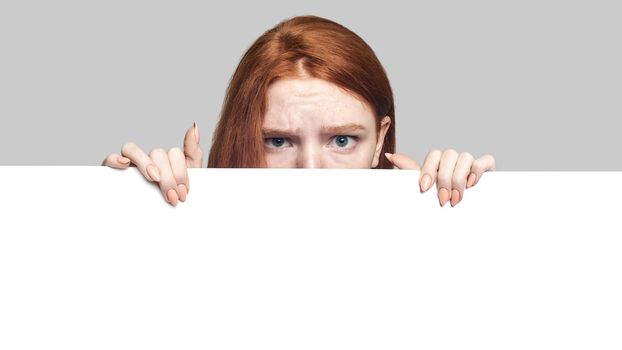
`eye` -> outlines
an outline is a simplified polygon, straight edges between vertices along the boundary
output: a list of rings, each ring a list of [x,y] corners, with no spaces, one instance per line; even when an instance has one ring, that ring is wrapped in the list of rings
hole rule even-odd
[[[338,148],[348,148],[345,146],[347,146],[358,139],[358,137],[349,135],[338,135],[333,138],[333,139]],[[353,147],[352,145],[350,148]]]
[[[264,141],[268,147],[273,148],[283,148],[282,146],[284,145],[287,140],[287,138],[281,137],[273,137],[271,138],[265,138]]]

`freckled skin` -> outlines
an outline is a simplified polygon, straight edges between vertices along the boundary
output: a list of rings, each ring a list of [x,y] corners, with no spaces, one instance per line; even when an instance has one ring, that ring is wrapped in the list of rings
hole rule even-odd
[[[379,135],[375,131],[376,119],[372,110],[368,105],[334,84],[318,78],[305,77],[303,78],[290,78],[278,80],[269,87],[267,97],[267,108],[263,124],[263,128],[292,130],[292,135],[269,134],[264,137],[267,166],[273,168],[371,168],[377,166],[385,136],[390,123],[390,117],[384,116]],[[320,127],[349,124],[353,123],[362,125],[365,129],[339,133],[323,133]]]
[[[422,167],[417,161],[403,154],[380,154],[391,120],[387,115],[382,119],[379,132],[375,131],[375,117],[370,105],[331,83],[317,78],[304,77],[278,80],[268,88],[267,108],[263,124],[267,166],[273,168],[375,168],[381,156],[386,156],[396,169],[420,170],[419,185],[423,193],[436,184],[440,206],[450,202],[452,207],[463,201],[465,189],[475,186],[480,180],[484,172],[496,170],[495,158],[489,153],[477,159],[467,152],[459,152],[454,149],[441,150],[435,149],[428,152]],[[147,155],[133,141],[122,146],[122,156],[116,153],[109,154],[101,165],[124,169],[134,164],[149,181],[157,182],[167,201],[175,207],[179,201],[184,201],[189,193],[187,167],[201,167],[203,154],[200,146],[198,129],[196,124],[185,132],[183,151],[176,146],[167,152],[159,147]],[[362,129],[352,128],[359,125]]]

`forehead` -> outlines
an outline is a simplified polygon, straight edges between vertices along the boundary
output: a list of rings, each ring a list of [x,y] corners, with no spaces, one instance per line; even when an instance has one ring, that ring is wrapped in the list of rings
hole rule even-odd
[[[306,77],[304,78],[292,78],[280,79],[271,84],[267,93],[267,107],[264,124],[292,123],[303,118],[307,121],[314,120],[323,120],[366,123],[374,123],[374,115],[370,107],[364,102],[332,83],[318,78]]]

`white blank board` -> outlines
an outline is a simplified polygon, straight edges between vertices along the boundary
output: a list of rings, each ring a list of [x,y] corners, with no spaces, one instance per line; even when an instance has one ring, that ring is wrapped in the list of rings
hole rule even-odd
[[[46,348],[73,349],[534,349],[622,349],[622,241],[620,172],[487,172],[456,207],[438,205],[436,186],[422,195],[418,188],[419,170],[264,169],[189,169],[190,191],[187,201],[174,208],[165,202],[158,188],[145,180],[135,167],[123,170],[91,166],[0,166],[0,180],[4,185],[0,209],[0,349]]]

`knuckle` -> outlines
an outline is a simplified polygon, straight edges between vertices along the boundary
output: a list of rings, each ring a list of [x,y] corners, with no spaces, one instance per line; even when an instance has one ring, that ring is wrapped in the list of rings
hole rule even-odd
[[[455,149],[451,148],[444,151],[446,152],[444,153],[452,155],[457,155],[458,153]]]
[[[429,151],[424,161],[423,168],[428,170],[431,171],[433,170],[435,172],[438,166],[439,161],[442,157],[442,151],[438,149],[434,149],[434,150]]]
[[[478,159],[473,162],[471,166],[472,171],[477,173],[481,173],[483,169],[483,164],[481,160],[482,159]]]
[[[439,149],[434,149],[432,150],[427,154],[431,156],[434,155],[438,155],[442,154],[442,151]]]
[[[178,147],[174,147],[170,149],[169,149],[168,153],[169,157],[177,156],[182,155],[183,157],[183,151]]]
[[[122,148],[122,152],[125,153],[130,152],[138,147],[134,142],[128,142],[124,144],[123,144]]]
[[[150,157],[161,155],[166,155],[166,152],[161,148],[156,148],[152,150],[151,150],[149,154]]]
[[[467,152],[462,152],[459,157],[462,159],[466,159],[471,161],[471,162],[475,159],[473,155],[471,153]]]
[[[440,184],[450,184],[451,182],[451,176],[445,175],[446,174],[441,174],[439,173],[437,177],[437,182]]]
[[[452,187],[455,188],[464,188],[466,185],[466,178],[462,177],[464,176],[458,176],[457,174],[453,174],[455,175],[452,178]]]

